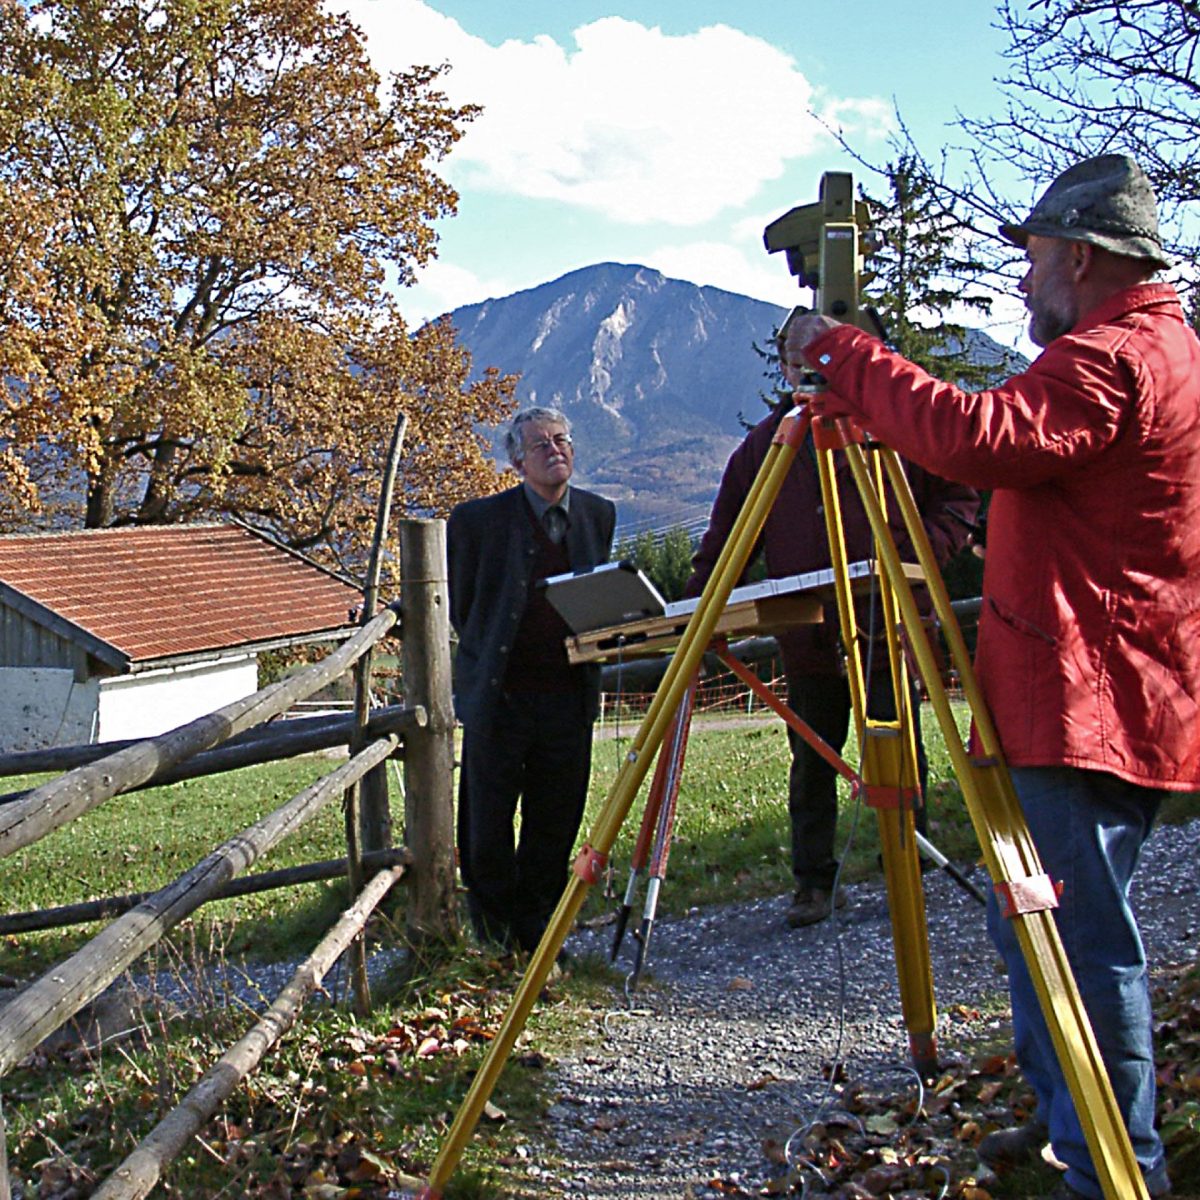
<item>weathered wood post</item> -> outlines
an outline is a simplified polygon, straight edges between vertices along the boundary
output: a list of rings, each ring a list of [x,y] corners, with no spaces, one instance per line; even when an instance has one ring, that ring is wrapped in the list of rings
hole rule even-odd
[[[11,1200],[11,1191],[7,1155],[7,1130],[2,1109],[0,1109],[0,1200]]]
[[[399,522],[401,550],[402,661],[406,705],[422,704],[428,713],[428,725],[407,737],[404,760],[406,843],[414,858],[407,911],[407,934],[412,942],[453,937],[456,931],[453,806],[454,724],[451,683],[450,632],[445,526],[441,519],[406,519]]]
[[[362,618],[363,624],[374,615],[378,598],[383,552],[390,522],[395,481],[398,473],[407,423],[407,416],[400,411],[395,425],[383,476],[377,511],[375,530],[364,592]],[[388,763],[384,762],[364,777],[359,786],[361,847],[364,853],[388,850],[392,845],[392,822],[389,801]],[[356,691],[355,710],[360,727],[365,724],[370,711],[370,658],[364,655],[356,675]]]

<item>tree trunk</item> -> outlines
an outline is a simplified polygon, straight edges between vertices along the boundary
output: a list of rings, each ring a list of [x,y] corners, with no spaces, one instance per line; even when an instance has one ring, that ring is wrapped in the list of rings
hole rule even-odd
[[[101,466],[96,473],[89,473],[86,498],[85,527],[90,529],[107,528],[112,522],[114,510],[113,483],[115,471],[106,454]]]

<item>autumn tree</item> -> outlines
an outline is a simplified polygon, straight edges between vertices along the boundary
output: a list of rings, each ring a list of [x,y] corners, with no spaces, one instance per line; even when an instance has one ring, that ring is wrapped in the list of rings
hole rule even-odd
[[[491,373],[469,387],[470,361],[444,322],[412,333],[406,326],[394,295],[435,252],[434,220],[454,213],[458,197],[435,172],[477,110],[452,107],[436,86],[442,68],[416,67],[381,85],[355,26],[308,0],[0,0],[0,368],[7,383],[0,439],[1,519],[11,521],[41,505],[44,520],[72,514],[88,526],[175,521],[223,511],[243,515],[294,544],[343,554],[374,514],[380,470],[398,410],[410,418],[400,485],[409,511],[441,513],[461,496],[496,486],[481,426],[510,412],[513,381]]]

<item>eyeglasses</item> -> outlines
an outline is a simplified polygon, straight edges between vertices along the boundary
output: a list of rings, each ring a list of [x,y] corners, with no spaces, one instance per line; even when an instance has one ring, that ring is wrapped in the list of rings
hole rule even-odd
[[[562,433],[549,438],[544,438],[526,444],[525,449],[526,453],[536,452],[541,453],[548,453],[552,450],[565,453],[573,444],[573,438],[568,434]]]

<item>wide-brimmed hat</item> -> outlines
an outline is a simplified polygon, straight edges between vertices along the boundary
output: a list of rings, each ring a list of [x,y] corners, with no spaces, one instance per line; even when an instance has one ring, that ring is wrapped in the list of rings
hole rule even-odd
[[[1160,267],[1168,267],[1159,236],[1156,196],[1146,176],[1133,157],[1111,153],[1085,160],[1059,175],[1036,203],[1029,217],[1019,224],[1002,224],[999,231],[1013,243],[1024,248],[1030,235],[1035,235],[1087,242],[1121,255],[1150,260]]]

